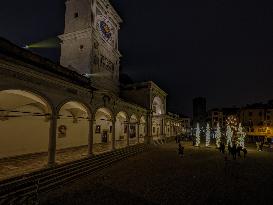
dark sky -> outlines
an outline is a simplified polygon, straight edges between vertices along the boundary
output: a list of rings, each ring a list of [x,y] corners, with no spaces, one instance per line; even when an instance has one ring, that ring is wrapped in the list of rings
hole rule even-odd
[[[128,73],[135,81],[152,80],[168,93],[168,107],[170,111],[181,113],[190,114],[192,109],[192,98],[198,96],[207,96],[208,108],[241,105],[273,99],[273,69],[272,65],[273,55],[272,51],[273,27],[273,1],[247,0],[211,0],[207,1],[201,0],[112,0],[115,7],[125,22],[121,25],[120,42],[120,49],[123,55],[122,64],[123,72]],[[64,22],[64,0],[14,0],[1,2],[0,13],[0,35],[20,45],[38,41],[53,37],[63,32]],[[35,51],[56,61],[59,57],[59,49]]]

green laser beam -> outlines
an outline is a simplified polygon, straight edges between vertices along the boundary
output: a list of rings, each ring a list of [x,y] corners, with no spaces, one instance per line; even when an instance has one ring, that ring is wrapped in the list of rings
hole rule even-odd
[[[60,46],[60,40],[58,38],[54,37],[55,38],[51,38],[38,42],[29,44],[24,47],[28,49],[35,48],[33,49],[40,48],[56,48]]]

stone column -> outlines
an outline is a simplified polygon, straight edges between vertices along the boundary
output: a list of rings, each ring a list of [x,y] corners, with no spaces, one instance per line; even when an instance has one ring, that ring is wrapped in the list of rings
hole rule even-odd
[[[90,158],[93,154],[93,132],[94,122],[92,117],[89,121],[89,127],[88,142],[88,155]]]
[[[137,123],[137,141],[138,145],[140,142],[139,137],[140,139],[140,129],[139,131],[140,127],[140,123]]]
[[[49,137],[48,154],[48,166],[50,167],[54,166],[56,162],[55,163],[56,153],[56,140],[57,122],[57,117],[54,113],[51,115],[50,122]]]
[[[130,124],[128,121],[127,130],[127,146],[130,146]]]
[[[115,130],[115,125],[116,121],[115,118],[112,122],[112,150],[115,150],[116,148],[116,138],[115,133],[116,135]]]

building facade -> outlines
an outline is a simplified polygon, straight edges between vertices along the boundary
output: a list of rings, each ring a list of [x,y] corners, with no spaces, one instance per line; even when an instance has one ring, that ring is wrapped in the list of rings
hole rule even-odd
[[[241,109],[240,114],[240,120],[245,129],[247,133],[247,136],[253,139],[258,137],[266,139],[267,138],[273,138],[273,106],[270,104],[263,104],[259,103],[259,104],[248,105]]]
[[[17,46],[4,39],[0,39],[0,128],[1,132],[0,145],[0,159],[42,153],[48,154],[48,162],[50,166],[55,164],[59,153],[64,150],[81,148],[83,151],[82,156],[91,156],[95,154],[141,143],[150,143],[172,137],[180,132],[180,118],[167,116],[166,106],[167,94],[153,82],[146,82],[119,87],[119,63],[121,55],[118,50],[118,35],[119,25],[122,21],[108,0],[67,0],[66,5],[65,27],[64,34],[59,37],[62,41],[61,48],[61,65],[52,62]]]

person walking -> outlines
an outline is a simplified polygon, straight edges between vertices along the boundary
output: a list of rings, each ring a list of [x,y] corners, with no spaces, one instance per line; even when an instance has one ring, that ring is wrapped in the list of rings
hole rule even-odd
[[[229,157],[232,153],[232,148],[229,142],[228,147]]]
[[[179,141],[178,152],[179,156],[182,157],[183,157],[184,153],[184,148]]]
[[[222,145],[222,153],[225,154],[225,145],[222,141],[221,147]]]
[[[247,153],[247,149],[245,148],[243,150],[244,158],[245,160]]]
[[[232,148],[232,155],[234,160],[236,160],[236,159],[237,151],[236,153],[237,149],[236,151],[236,145],[234,144]]]
[[[237,150],[236,150],[239,158],[240,156],[241,158],[241,152],[242,148],[239,144],[239,146],[237,146]]]

